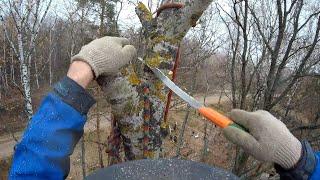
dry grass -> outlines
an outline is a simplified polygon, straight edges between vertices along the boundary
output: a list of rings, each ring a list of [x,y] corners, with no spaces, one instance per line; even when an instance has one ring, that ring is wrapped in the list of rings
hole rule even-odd
[[[222,167],[220,168],[230,169],[232,161],[234,154],[233,146],[226,140],[222,134],[221,130],[202,117],[196,112],[193,109],[189,117],[184,136],[184,144],[182,150],[181,148],[182,155],[185,159],[189,159],[195,161],[201,161],[201,159],[205,159],[203,162],[213,166]],[[182,109],[174,112],[170,113],[170,123],[172,127],[174,123],[178,123],[178,128],[177,132],[172,132],[177,136],[179,136],[180,129],[186,112]],[[166,138],[165,143],[166,157],[174,157],[176,154],[177,144],[167,139]],[[204,145],[204,131],[205,123],[208,123],[207,138],[208,136],[208,152],[206,157],[202,158],[202,153]]]
[[[230,169],[234,155],[234,149],[232,145],[228,143],[221,133],[220,129],[215,127],[209,123],[208,130],[208,152],[203,162],[213,166],[222,167],[220,168]],[[184,136],[184,143],[181,152],[182,158],[197,161],[201,161],[203,147],[204,127],[207,121],[200,117],[198,113],[193,110],[190,114]],[[98,156],[97,131],[86,132],[84,136],[86,153],[85,151],[86,171],[87,175],[96,169],[100,168]],[[81,150],[80,143],[78,143],[73,154],[71,156],[70,167],[71,167],[68,179],[82,179],[81,158]],[[169,115],[169,123],[172,128],[174,124],[177,123],[177,130],[170,135],[179,137],[179,133],[186,111],[185,106],[181,106],[179,109],[172,110]],[[164,157],[171,158],[176,156],[176,152],[177,144],[170,140],[169,136],[164,140],[163,145]],[[101,128],[101,140],[105,143],[110,132],[110,121]],[[94,115],[96,112],[96,106],[93,107],[88,116],[88,120],[87,124],[92,124],[89,126],[95,127],[95,119]],[[230,104],[223,100],[221,105],[213,104],[209,105],[226,112],[229,110]],[[0,168],[1,166],[1,175],[5,176],[9,167],[10,161],[1,161]],[[105,152],[105,147],[103,150],[103,161],[106,167],[108,163],[108,156]],[[104,112],[108,111],[105,102],[102,101],[99,111]]]
[[[97,133],[95,132],[91,132],[84,135],[85,141],[85,153],[86,171],[87,175],[91,173],[93,171],[101,167],[99,165],[98,152],[98,144],[91,141],[97,141]],[[81,147],[79,142],[70,158],[70,167],[71,167],[69,175],[66,179],[82,179],[81,155]],[[108,131],[104,130],[102,131],[101,132],[101,138],[102,140],[106,140],[109,133]],[[108,157],[104,150],[103,153],[103,161],[105,166],[107,166],[108,162]]]

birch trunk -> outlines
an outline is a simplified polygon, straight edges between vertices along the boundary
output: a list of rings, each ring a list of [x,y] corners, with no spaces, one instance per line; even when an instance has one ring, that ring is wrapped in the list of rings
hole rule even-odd
[[[17,44],[10,37],[7,31],[7,27],[4,19],[2,15],[0,15],[0,19],[4,25],[4,31],[7,39],[10,44],[11,48],[16,56],[20,63],[20,74],[21,82],[23,90],[25,105],[25,111],[28,119],[31,119],[33,112],[31,97],[30,78],[30,71],[32,55],[34,51],[35,41],[37,37],[40,27],[46,15],[51,4],[52,0],[50,0],[46,6],[46,8],[41,10],[41,0],[33,1],[29,1],[25,2],[22,0],[19,1],[12,1],[12,7],[8,9],[14,21],[14,25],[16,33]],[[42,17],[40,14],[43,12]],[[11,34],[16,34],[12,32]]]
[[[20,65],[21,76],[21,80],[24,92],[25,109],[28,119],[31,119],[33,112],[31,96],[30,82],[30,78],[28,65],[24,62]]]
[[[103,77],[98,80],[102,87],[107,98],[111,105],[113,115],[119,126],[123,142],[125,153],[125,160],[130,160],[146,158],[151,158],[155,159],[161,156],[162,137],[160,133],[160,128],[163,119],[164,105],[166,94],[168,91],[160,81],[139,61],[136,61],[127,67],[121,70],[121,72],[113,77]],[[136,8],[136,12],[139,17],[143,27],[144,43],[146,46],[146,52],[143,56],[145,63],[151,66],[160,68],[164,73],[168,73],[172,66],[172,63],[175,57],[178,46],[188,30],[193,26],[195,26],[197,21],[204,11],[213,0],[200,0],[188,2],[182,9],[164,9],[157,18],[153,18],[151,12],[140,2]]]
[[[23,45],[23,40],[21,29],[20,30],[19,28],[17,36],[18,44],[19,57],[20,65],[21,81],[23,88],[24,93],[25,109],[26,114],[29,120],[30,119],[31,119],[33,112],[31,96],[30,81],[29,67],[27,62],[25,62],[24,50]],[[17,23],[20,24],[22,23]],[[20,19],[19,17],[18,19]],[[21,26],[19,27],[21,28]]]

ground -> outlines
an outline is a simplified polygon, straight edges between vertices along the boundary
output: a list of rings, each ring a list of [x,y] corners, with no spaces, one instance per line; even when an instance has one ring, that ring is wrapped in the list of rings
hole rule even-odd
[[[209,122],[198,115],[199,114],[194,110],[192,110],[188,121],[184,135],[184,142],[181,151],[181,156],[183,158],[195,161],[202,161],[207,164],[220,167],[226,169],[231,169],[234,156],[234,146],[226,141],[226,140],[221,133],[221,130],[210,123],[208,125],[208,153],[203,159],[202,154],[203,149],[204,125]],[[98,111],[96,106],[91,109],[88,115],[88,122],[86,122],[84,140],[85,138],[85,150],[86,172],[88,174],[96,169],[100,167],[98,157],[98,148],[96,127],[97,111],[100,115],[101,142],[105,143],[110,130],[110,115],[108,112],[108,106],[102,102]],[[10,156],[12,154],[15,143],[11,135],[2,133],[0,137],[0,151],[1,159],[9,162],[2,161],[2,164],[7,164],[9,166]],[[68,179],[81,179],[82,177],[81,148],[80,143],[78,143],[71,157],[71,167]],[[171,109],[169,115],[169,121],[171,128],[177,123],[177,130],[172,132],[171,136],[179,136],[180,129],[186,113],[186,104],[182,104],[176,108]],[[213,106],[223,111],[229,111],[230,104],[226,96],[220,99],[220,104],[218,104],[220,96],[216,95],[209,95],[206,100],[206,104],[213,107]],[[176,157],[177,143],[169,139],[170,135],[164,140],[163,150],[166,158]],[[104,166],[108,164],[107,155],[104,148],[103,153],[103,158]],[[4,172],[8,167],[0,167],[3,171],[1,173],[3,179],[7,175]],[[19,140],[22,131],[20,131],[14,133]],[[201,95],[197,95],[195,98],[202,102]],[[102,115],[101,112],[105,112]]]
[[[203,146],[204,126],[207,121],[201,117],[193,110],[192,110],[184,135],[184,144],[181,150],[181,154],[183,158],[196,161],[201,161],[201,154]],[[220,129],[215,127],[209,123],[208,130],[209,128],[208,137],[209,140],[208,147],[209,152],[205,159],[205,163],[227,169],[230,169],[232,162],[233,157],[234,159],[233,151],[228,151],[234,146],[227,142],[226,140],[222,135]],[[99,167],[98,160],[98,145],[91,141],[96,141],[97,136],[95,131],[95,126],[96,122],[94,118],[89,118],[89,122],[85,125],[93,128],[93,131],[87,129],[85,136],[86,155],[85,155],[87,175],[88,174]],[[82,177],[81,162],[81,148],[79,142],[71,158],[71,170],[68,179],[78,179]],[[178,128],[181,127],[185,114],[185,104],[176,109],[172,109],[169,113],[169,123],[172,128],[176,122]],[[170,140],[169,135],[164,142],[164,153],[166,158],[175,157],[176,153],[177,143]],[[102,139],[105,141],[110,129],[110,123],[107,116],[100,120],[104,123],[101,125],[102,133]],[[216,105],[220,96],[212,95],[207,98],[207,104],[211,104]],[[107,156],[104,151],[104,156],[103,160],[105,165],[107,164]],[[228,106],[226,97],[224,97],[221,102],[227,106]],[[172,135],[176,134],[178,137],[179,129],[177,129],[177,131],[172,133]],[[197,99],[201,101],[200,94]]]

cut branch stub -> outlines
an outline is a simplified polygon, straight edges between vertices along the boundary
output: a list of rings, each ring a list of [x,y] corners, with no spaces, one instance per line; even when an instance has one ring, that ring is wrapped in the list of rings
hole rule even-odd
[[[135,61],[130,65],[122,69],[120,73],[115,77],[102,77],[99,81],[111,106],[114,117],[118,124],[123,141],[125,152],[125,160],[130,160],[146,158],[159,158],[161,153],[162,137],[160,132],[160,128],[163,117],[167,90],[160,80],[157,79],[148,68],[139,61]],[[142,2],[136,8],[136,12],[142,24],[143,32],[146,45],[146,50],[143,58],[149,66],[160,68],[164,73],[168,73],[172,66],[173,61],[175,58],[178,46],[188,30],[193,26],[195,26],[196,22],[212,1],[213,0],[198,0],[200,1],[187,2],[183,8],[164,8],[157,17],[153,18],[151,13]]]

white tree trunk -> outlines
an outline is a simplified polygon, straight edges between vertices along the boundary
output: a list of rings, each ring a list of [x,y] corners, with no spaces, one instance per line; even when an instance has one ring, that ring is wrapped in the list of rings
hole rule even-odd
[[[25,109],[28,119],[31,119],[33,112],[31,96],[30,79],[29,70],[28,65],[24,62],[25,63],[21,63],[20,67],[21,75],[21,81],[23,88],[24,93]]]
[[[29,67],[27,63],[25,61],[23,45],[23,39],[21,30],[21,26],[19,26],[17,37],[18,43],[19,58],[20,64],[21,82],[23,87],[24,95],[25,107],[25,111],[28,118],[29,119],[31,119],[33,112],[31,96],[30,79],[29,71]],[[19,17],[16,19],[20,19]],[[17,23],[19,24],[21,25],[21,23]]]
[[[16,0],[18,1],[13,1],[8,10],[12,16],[17,37],[17,46],[9,35],[4,19],[2,15],[0,15],[0,20],[2,21],[6,37],[13,51],[15,56],[19,59],[20,65],[20,74],[21,82],[23,90],[25,105],[25,111],[27,115],[28,119],[31,119],[33,112],[31,97],[30,78],[30,71],[32,56],[35,46],[35,41],[37,37],[41,25],[48,11],[51,4],[52,0],[49,0],[48,5],[42,6],[41,1],[42,0],[30,1]],[[13,68],[15,67],[11,66],[12,74],[13,79],[14,77]],[[45,10],[41,8],[45,6]],[[16,34],[12,32],[11,34]]]

